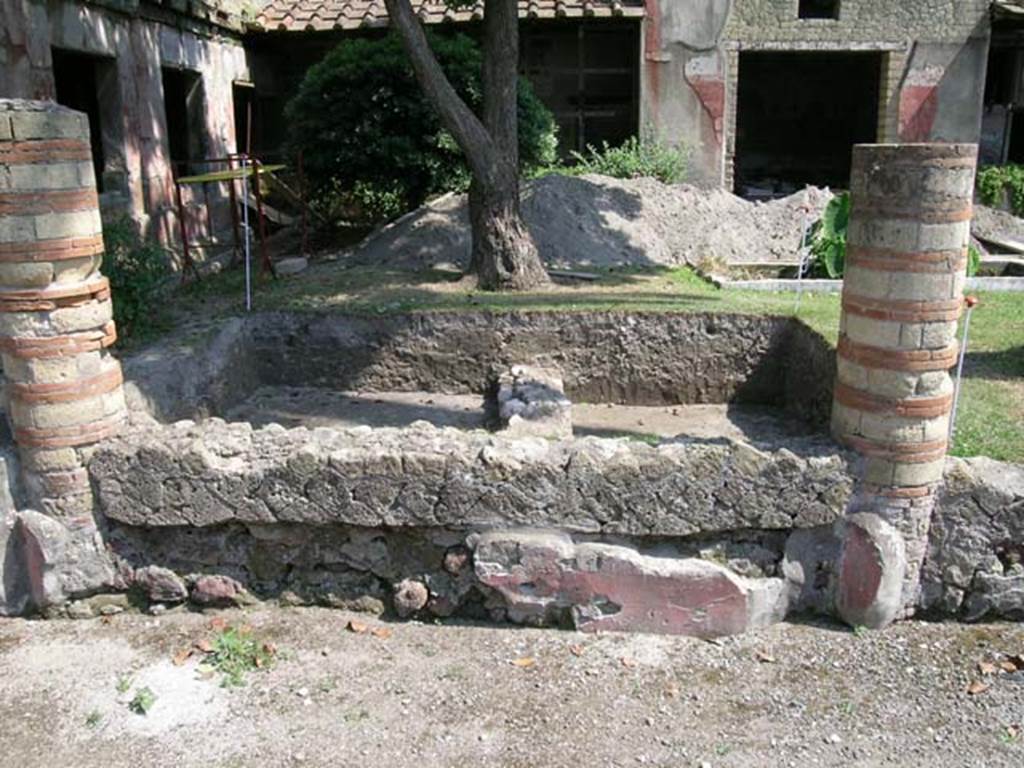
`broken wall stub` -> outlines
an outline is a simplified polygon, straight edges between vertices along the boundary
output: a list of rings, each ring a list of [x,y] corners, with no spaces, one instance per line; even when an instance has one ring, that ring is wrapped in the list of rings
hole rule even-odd
[[[854,148],[850,215],[832,420],[835,439],[864,455],[863,480],[846,526],[837,600],[839,613],[850,623],[878,626],[908,612],[917,601],[920,576],[937,489],[942,480],[954,393],[949,371],[957,359],[956,329],[963,302],[976,153],[976,145],[860,145]]]
[[[127,419],[120,365],[108,350],[116,338],[108,280],[99,273],[103,245],[86,116],[51,103],[0,99],[0,350],[5,378],[5,407],[19,452],[27,501],[42,513],[19,511],[4,543],[10,550],[12,537],[36,604],[60,595],[69,583],[86,590],[92,576],[109,573],[103,564],[87,564],[97,539],[92,491],[85,466],[91,446],[118,433]],[[63,572],[47,572],[58,560]]]

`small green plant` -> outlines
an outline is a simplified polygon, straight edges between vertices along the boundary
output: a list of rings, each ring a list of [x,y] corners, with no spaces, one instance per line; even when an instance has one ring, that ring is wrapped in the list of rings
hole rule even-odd
[[[370,718],[370,713],[365,709],[353,709],[343,713],[343,718],[346,723],[354,724]]]
[[[971,243],[968,247],[967,275],[970,277],[977,275],[980,270],[982,258],[981,252],[978,247]]]
[[[124,218],[104,225],[104,242],[105,250],[102,267],[103,272],[109,279],[112,293],[114,317],[120,337],[143,336],[167,324],[160,309],[161,303],[155,300],[155,291],[170,273],[167,255],[163,249],[154,243],[141,240],[129,218]]]
[[[1016,726],[1006,726],[999,731],[999,739],[1002,744],[1007,745],[1015,744],[1021,742],[1021,729]]]
[[[987,205],[995,207],[1001,207],[1004,201],[1004,197],[1008,192],[1011,211],[1018,216],[1024,216],[1024,166],[1015,164],[1009,164],[1000,166],[990,166],[983,168],[978,171],[976,183],[981,201]]]
[[[129,709],[136,714],[143,715],[147,715],[156,702],[156,696],[149,687],[144,687],[137,690],[129,705]]]
[[[128,692],[132,686],[133,680],[132,676],[128,674],[125,674],[118,677],[115,686],[116,691],[120,694],[123,694]]]
[[[865,637],[870,633],[867,627],[863,625],[856,625],[853,629],[853,633],[856,637],[861,638]]]
[[[848,193],[843,192],[833,197],[826,207],[820,220],[813,225],[811,231],[811,273],[817,276],[826,276],[832,279],[842,278],[845,266],[846,242],[850,208],[850,198]]]
[[[584,153],[575,152],[571,155],[576,164],[568,171],[574,174],[598,174],[623,179],[651,177],[668,184],[679,183],[686,178],[689,160],[689,150],[683,146],[673,146],[654,138],[641,138],[633,136],[619,146],[613,148],[605,141],[599,149],[589,145]]]
[[[274,659],[275,649],[272,644],[258,641],[246,627],[239,628],[227,627],[224,631],[218,634],[213,641],[213,652],[209,662],[222,676],[222,687],[238,687],[245,684],[245,676],[248,672],[269,667]]]
[[[85,721],[85,725],[90,728],[95,729],[102,723],[103,717],[102,713],[99,711],[94,709],[87,714]]]

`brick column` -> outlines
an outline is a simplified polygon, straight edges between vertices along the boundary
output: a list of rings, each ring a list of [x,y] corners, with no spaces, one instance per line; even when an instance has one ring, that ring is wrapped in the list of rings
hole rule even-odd
[[[835,439],[860,453],[864,460],[861,484],[842,531],[843,551],[839,565],[837,608],[844,619],[855,625],[880,626],[911,611],[916,600],[935,491],[943,473],[953,389],[949,371],[957,357],[956,327],[962,304],[977,146],[958,144],[858,145],[853,150],[850,217],[832,422]]]
[[[29,502],[38,509],[68,522],[91,523],[92,495],[84,463],[90,446],[120,430],[126,414],[120,365],[107,349],[116,340],[108,281],[99,273],[103,244],[86,115],[46,102],[0,100],[0,354],[6,379],[5,406],[22,461]]]

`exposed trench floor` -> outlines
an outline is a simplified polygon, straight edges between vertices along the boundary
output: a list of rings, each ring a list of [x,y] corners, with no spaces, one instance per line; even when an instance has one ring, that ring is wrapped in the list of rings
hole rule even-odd
[[[457,395],[427,392],[348,392],[317,388],[264,387],[225,414],[231,421],[247,421],[256,426],[277,423],[289,428],[297,426],[347,428],[363,425],[374,427],[405,427],[418,420],[463,429],[487,429],[490,421],[484,398],[478,395]],[[684,437],[705,440],[727,438],[755,443],[776,443],[791,437],[808,435],[810,431],[806,425],[775,409],[748,405],[708,405],[644,406],[603,403],[573,403],[572,414],[575,435],[627,437],[652,441],[662,438]]]
[[[658,766],[662,768],[828,766],[1017,767],[1024,765],[1024,678],[1019,674],[983,674],[978,667],[1024,651],[1024,628],[1018,624],[967,625],[908,622],[880,632],[855,633],[834,624],[784,624],[712,643],[687,638],[644,635],[585,635],[573,632],[459,624],[394,623],[329,609],[257,609],[220,613],[220,621],[251,626],[255,639],[277,645],[276,662],[245,674],[243,687],[222,687],[219,675],[205,675],[197,658],[223,625],[211,626],[211,615],[184,612],[155,617],[130,613],[86,621],[0,620],[0,765],[25,768],[336,768],[451,768],[458,765],[513,768]],[[148,714],[132,712],[130,703],[144,687],[153,694]],[[353,619],[378,633],[346,629]]]

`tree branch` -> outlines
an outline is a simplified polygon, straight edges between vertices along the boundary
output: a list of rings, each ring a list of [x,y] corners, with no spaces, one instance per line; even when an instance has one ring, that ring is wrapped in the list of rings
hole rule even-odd
[[[432,52],[421,25],[413,11],[409,0],[384,0],[392,25],[397,32],[410,59],[415,74],[428,99],[437,111],[443,124],[452,135],[464,153],[475,178],[484,179],[491,175],[497,155],[495,143],[482,123],[456,92],[447,78]]]

